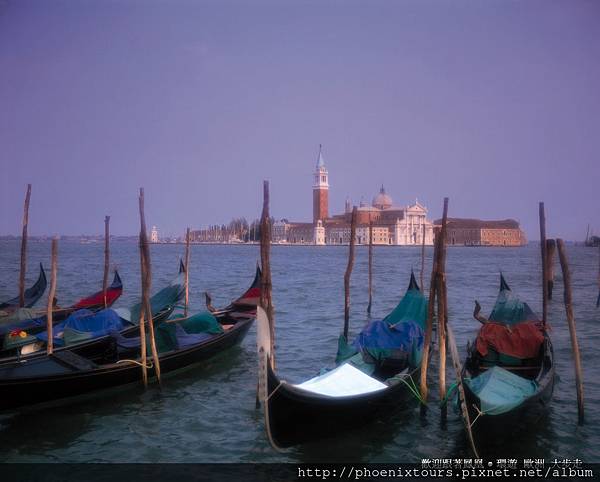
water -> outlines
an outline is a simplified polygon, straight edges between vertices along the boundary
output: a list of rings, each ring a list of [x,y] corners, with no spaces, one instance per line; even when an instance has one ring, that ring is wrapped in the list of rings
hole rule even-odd
[[[450,409],[447,426],[442,428],[435,398],[426,417],[421,419],[416,405],[385,421],[372,424],[331,440],[312,443],[278,454],[267,443],[261,411],[254,410],[257,374],[254,327],[242,344],[205,364],[164,380],[164,388],[120,390],[92,400],[41,411],[32,411],[0,417],[0,459],[7,462],[312,462],[324,461],[409,462],[428,457],[469,457],[469,452],[461,419]],[[484,456],[576,458],[589,462],[600,462],[599,412],[600,382],[595,361],[600,358],[600,310],[596,309],[598,250],[570,245],[568,251],[572,273],[574,306],[584,369],[586,426],[577,426],[576,394],[568,328],[562,302],[562,277],[558,265],[553,302],[548,306],[558,378],[548,415],[534,426],[510,435],[508,442],[485,447]],[[343,275],[347,260],[346,247],[272,247],[272,262],[279,374],[287,381],[297,382],[315,375],[323,366],[332,366],[343,321]],[[473,338],[479,325],[472,317],[473,300],[477,298],[488,315],[497,294],[499,269],[504,272],[510,286],[541,313],[539,245],[522,248],[449,248],[447,263],[449,316],[463,359],[466,341]],[[224,306],[250,284],[260,252],[257,246],[193,246],[191,253],[190,294],[193,311],[203,309],[203,291],[212,292],[215,306]],[[58,300],[63,306],[100,288],[103,264],[103,244],[59,243]],[[412,266],[418,274],[420,263],[419,248],[375,247],[373,316],[382,317],[394,307],[407,285]],[[139,256],[136,243],[116,242],[112,244],[112,259],[122,275],[125,293],[115,306],[129,306],[140,299]],[[359,247],[351,283],[351,329],[355,334],[366,320],[367,250]],[[151,248],[154,287],[160,288],[176,274],[183,245],[158,245]],[[19,244],[3,240],[0,244],[0,299],[15,296],[18,278]],[[50,242],[29,242],[28,286],[37,276],[37,262],[49,268]],[[436,351],[434,355],[430,386],[431,397],[437,398]],[[431,249],[427,250],[425,285],[431,269]],[[449,382],[455,377],[448,371]]]

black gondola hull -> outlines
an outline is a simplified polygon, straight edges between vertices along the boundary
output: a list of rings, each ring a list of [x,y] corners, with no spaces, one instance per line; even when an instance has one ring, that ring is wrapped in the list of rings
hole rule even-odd
[[[29,364],[29,368],[19,367],[19,363],[5,364],[0,367],[0,411],[7,411],[34,404],[39,404],[88,395],[105,390],[128,385],[141,383],[141,367],[132,363],[125,363],[78,370],[65,365],[58,357],[50,357],[24,360],[21,364]],[[227,331],[199,344],[160,355],[161,373],[165,374],[197,364],[241,342],[251,326],[253,319],[248,319],[239,322]],[[155,375],[153,369],[149,369],[148,374],[150,378]],[[27,377],[18,376],[28,369]],[[61,369],[64,373],[56,374]]]
[[[416,400],[406,385],[401,382],[380,391],[358,396],[338,397],[330,397],[311,393],[294,387],[280,380],[270,367],[268,367],[268,414],[267,421],[273,442],[278,446],[284,448],[308,441],[330,437],[362,425],[377,418],[387,416],[402,408],[407,406]],[[420,369],[412,370],[411,377],[416,381]]]

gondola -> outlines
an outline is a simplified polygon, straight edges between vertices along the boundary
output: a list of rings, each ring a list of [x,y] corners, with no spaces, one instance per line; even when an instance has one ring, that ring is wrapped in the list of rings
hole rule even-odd
[[[21,358],[25,356],[34,356],[43,352],[44,346],[43,342],[46,325],[45,317],[32,320],[25,320],[5,331],[3,349],[0,353],[0,362],[9,361],[13,358]],[[158,324],[169,317],[183,297],[185,291],[184,282],[185,268],[180,261],[179,273],[169,284],[150,298],[154,322]],[[99,336],[88,340],[83,335],[80,339],[64,346],[60,342],[55,349],[60,350],[82,350],[82,354],[86,356],[93,356],[104,351],[107,342],[106,337]],[[114,310],[122,322],[122,330],[124,334],[135,330],[139,322],[141,308],[139,302],[129,308],[121,308]],[[70,310],[67,317],[58,317],[54,326],[70,322],[68,318],[81,315],[90,316],[95,312],[86,307],[80,310]],[[99,312],[99,316],[113,314],[112,310],[103,310]],[[115,280],[121,280],[115,272]],[[87,298],[93,301],[93,297]],[[25,337],[21,332],[25,332]]]
[[[35,335],[43,331],[47,326],[46,316],[37,316],[29,310],[16,311],[14,317],[6,317],[0,325],[0,335],[3,339],[0,351],[0,357],[10,356],[18,351],[23,347],[35,341]],[[63,308],[55,307],[53,311],[53,323],[57,324],[66,319],[72,314],[80,310],[86,310],[92,312],[96,312],[104,308],[104,294],[102,290],[85,297],[68,307]],[[115,270],[113,281],[106,291],[106,304],[109,308],[121,295],[123,291],[123,286],[119,273]]]
[[[529,306],[515,295],[501,274],[499,293],[493,310],[488,320],[476,314],[476,318],[483,323],[474,344],[469,347],[462,374],[466,403],[473,433],[476,439],[496,437],[536,420],[546,411],[553,392],[555,372],[552,343],[545,325]]]
[[[407,405],[410,399],[415,399],[424,339],[427,303],[412,273],[408,290],[396,308],[385,319],[370,322],[361,332],[352,345],[346,343],[344,337],[340,337],[337,364],[335,368],[299,384],[289,383],[276,374],[271,362],[269,321],[265,312],[259,307],[257,315],[257,345],[259,356],[259,391],[264,404],[266,430],[271,444],[277,448],[289,447],[300,443],[332,436],[355,427]],[[393,337],[403,335],[404,344],[392,342],[401,339]]]
[[[57,350],[53,354],[33,357],[0,364],[0,411],[12,411],[25,406],[45,404],[49,402],[67,402],[74,397],[89,396],[106,389],[141,383],[140,350],[139,327],[135,327],[135,332],[114,332],[105,337],[109,342],[101,358],[94,359],[78,354],[79,350]],[[221,310],[214,315],[208,312],[195,315],[188,318],[173,318],[156,325],[155,330],[162,375],[199,363],[241,342],[247,333],[256,315],[256,307],[245,304],[238,309]],[[260,294],[260,276],[257,284],[250,287]],[[154,367],[148,369],[149,379],[155,376]],[[152,359],[148,350],[148,363]],[[236,306],[234,301],[230,306]]]
[[[42,265],[40,262],[40,272],[37,281],[29,288],[25,290],[24,295],[25,300],[24,307],[27,308],[31,308],[42,296],[47,286],[47,279]],[[1,303],[0,304],[0,316],[5,312],[4,314],[8,314],[20,306],[19,296],[16,297]]]

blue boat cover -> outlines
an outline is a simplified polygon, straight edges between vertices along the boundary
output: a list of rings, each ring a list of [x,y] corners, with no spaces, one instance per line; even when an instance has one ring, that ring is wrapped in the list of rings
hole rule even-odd
[[[54,343],[58,346],[68,345],[74,343],[87,339],[91,339],[103,336],[108,334],[112,331],[117,331],[122,330],[125,326],[123,321],[114,310],[110,309],[102,310],[96,313],[87,309],[83,309],[75,312],[62,322],[55,325],[53,329],[53,333]],[[47,342],[48,336],[46,331],[36,335],[37,339],[42,341]]]
[[[427,300],[418,288],[412,287],[412,283],[397,306],[382,320],[372,321],[365,326],[352,344],[348,344],[346,339],[342,334],[338,342],[338,350],[336,361],[338,365],[354,357],[357,353],[361,354],[367,363],[380,362],[385,359],[406,360],[410,366],[415,367],[419,365],[421,360],[427,312]]]
[[[381,361],[386,358],[399,358],[408,356],[408,361],[411,366],[416,366],[420,360],[421,351],[424,339],[424,334],[422,329],[418,324],[411,321],[405,321],[395,325],[389,325],[387,321],[383,320],[377,320],[369,323],[356,338],[352,344],[352,346],[357,352],[368,353],[374,360]]]

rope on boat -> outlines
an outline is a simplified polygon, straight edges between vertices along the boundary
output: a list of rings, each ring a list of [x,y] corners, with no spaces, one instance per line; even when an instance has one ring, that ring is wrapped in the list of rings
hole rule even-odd
[[[145,366],[144,365],[143,363],[136,361],[138,360],[126,359],[122,359],[124,360],[119,360],[116,362],[117,364],[126,362],[135,364],[141,367]],[[150,364],[146,364],[146,368],[149,369],[153,368],[153,364],[151,360],[149,363]]]
[[[458,387],[458,381],[456,381],[450,385],[445,396],[440,402],[440,407],[442,408],[447,404],[449,399],[453,397],[453,393]]]
[[[476,404],[473,404],[473,406],[478,413],[472,423],[471,421],[470,428],[472,428],[473,426],[480,416],[485,415],[485,412],[481,411],[477,406]]]
[[[412,377],[408,376],[407,378],[411,381],[410,382],[405,379],[404,377],[397,379],[404,383],[412,394],[421,404],[426,405],[426,401],[421,397],[420,392],[417,387]]]
[[[269,401],[269,400],[282,385],[282,384],[286,382],[283,380],[281,380],[275,389],[266,397],[265,402]]]

